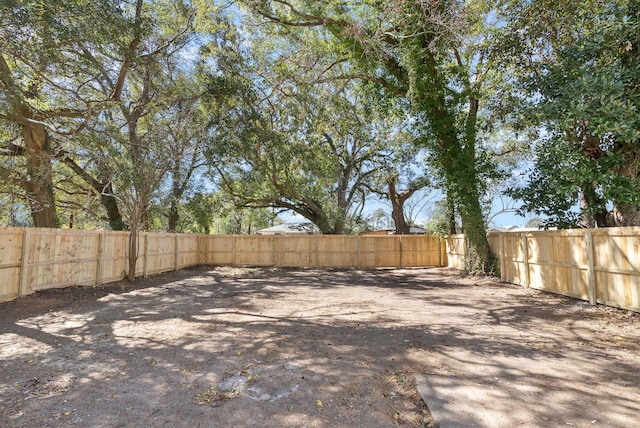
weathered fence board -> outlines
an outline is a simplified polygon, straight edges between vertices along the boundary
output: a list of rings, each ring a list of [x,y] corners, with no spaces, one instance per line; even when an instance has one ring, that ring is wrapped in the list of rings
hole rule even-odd
[[[12,300],[18,297],[20,288],[22,267],[21,261],[23,250],[23,243],[24,233],[21,229],[9,228],[2,228],[0,231],[0,301]]]
[[[622,228],[590,229],[551,231],[513,232],[490,232],[489,239],[491,249],[500,260],[501,280],[590,301],[637,311],[640,311],[640,227]]]
[[[446,239],[446,252],[448,261],[447,266],[456,269],[463,270],[465,269],[466,249],[466,245],[465,236],[461,234],[457,234],[455,235],[449,235]]]

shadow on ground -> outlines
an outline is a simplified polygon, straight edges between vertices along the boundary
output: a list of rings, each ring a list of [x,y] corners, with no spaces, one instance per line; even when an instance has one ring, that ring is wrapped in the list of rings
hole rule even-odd
[[[636,426],[640,412],[640,316],[608,308],[593,308],[571,299],[496,283],[493,279],[466,277],[444,269],[381,270],[312,270],[208,268],[202,267],[143,280],[135,284],[119,283],[105,287],[51,290],[0,306],[0,426],[245,426],[370,427],[434,425],[422,398],[431,407],[442,426]]]

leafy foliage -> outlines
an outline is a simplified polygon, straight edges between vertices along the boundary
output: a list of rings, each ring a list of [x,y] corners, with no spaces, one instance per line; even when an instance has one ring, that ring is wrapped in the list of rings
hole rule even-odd
[[[480,200],[482,186],[478,168],[483,156],[478,157],[478,120],[482,81],[487,59],[485,41],[478,31],[488,10],[481,8],[482,4],[473,2],[465,6],[455,1],[417,2],[405,0],[388,4],[370,1],[353,4],[339,2],[275,1],[247,1],[256,13],[306,41],[312,45],[320,41],[330,46],[333,53],[320,69],[335,71],[336,65],[341,65],[337,78],[363,80],[379,86],[385,99],[404,98],[407,114],[416,119],[414,130],[421,145],[430,149],[432,164],[442,176],[447,194],[460,211],[465,228],[483,263],[488,266],[490,255]]]
[[[504,30],[519,34],[519,42],[534,49],[512,48],[525,66],[520,71],[520,79],[530,100],[528,108],[522,110],[530,126],[545,126],[546,131],[542,140],[537,146],[537,160],[527,185],[512,192],[525,201],[522,209],[549,216],[549,225],[576,227],[578,219],[570,208],[580,202],[581,212],[579,223],[587,226],[630,225],[639,222],[640,190],[638,180],[640,128],[638,80],[638,6],[632,2],[585,2],[580,8],[564,3],[545,4],[543,23],[532,23],[531,15],[540,12],[540,5],[507,1],[506,17],[513,23]],[[613,205],[613,213],[608,213],[609,205]]]

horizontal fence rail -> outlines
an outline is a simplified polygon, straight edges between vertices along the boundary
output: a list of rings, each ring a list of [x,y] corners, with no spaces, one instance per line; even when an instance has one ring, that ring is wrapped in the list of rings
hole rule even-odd
[[[269,236],[247,235],[204,235],[142,232],[138,236],[138,260],[136,270],[136,277],[176,270],[200,264],[244,266],[303,267],[359,267],[364,268],[446,266],[445,244],[437,238],[429,236],[385,236],[273,235]],[[0,301],[7,301],[45,289],[81,285],[99,285],[124,279],[128,268],[128,232],[29,228],[0,228]]]

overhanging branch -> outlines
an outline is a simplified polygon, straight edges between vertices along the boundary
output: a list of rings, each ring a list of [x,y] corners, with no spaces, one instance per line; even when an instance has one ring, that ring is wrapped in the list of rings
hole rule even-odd
[[[0,148],[0,154],[6,156],[24,156],[25,152],[25,151],[24,147],[23,147],[11,142],[8,142]]]

